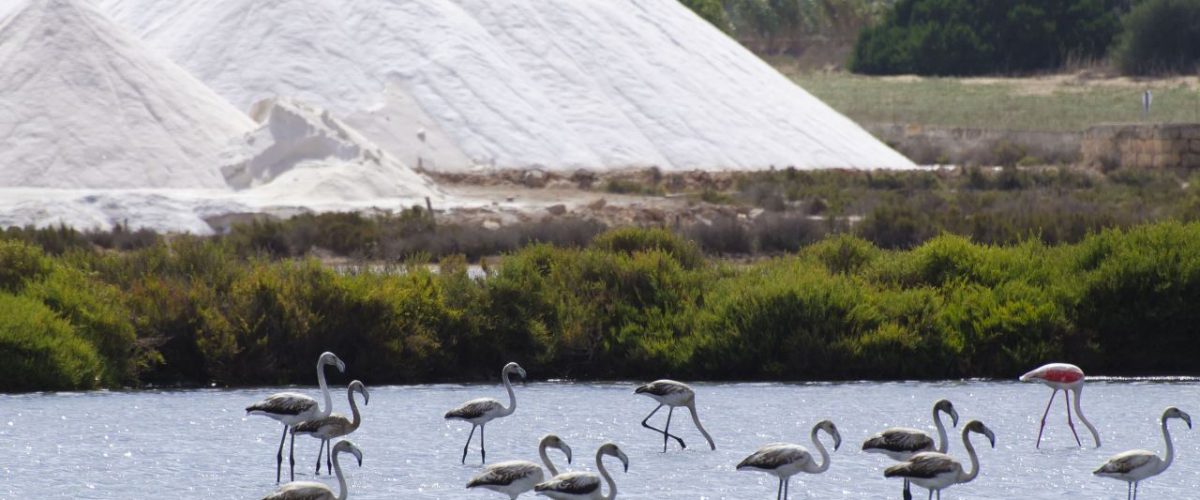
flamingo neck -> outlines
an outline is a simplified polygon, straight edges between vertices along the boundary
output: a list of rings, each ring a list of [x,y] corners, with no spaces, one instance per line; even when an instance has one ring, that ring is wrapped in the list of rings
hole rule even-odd
[[[596,457],[596,462],[597,468],[601,476],[607,483],[609,487],[609,494],[603,495],[603,499],[610,500],[616,497],[617,493],[617,486],[614,479],[611,476],[604,464],[602,459],[604,455],[598,451]]]
[[[964,427],[962,437],[964,446],[968,453],[971,464],[970,471],[964,474],[960,474],[958,484],[967,483],[973,481],[978,475],[980,466],[976,450],[970,440],[970,431]]]
[[[715,443],[709,434],[700,423],[694,400],[687,405],[695,425],[705,438],[710,446],[711,450],[715,450]]]
[[[1164,438],[1166,445],[1166,451],[1164,460],[1163,460],[1160,472],[1165,470],[1172,464],[1174,457],[1174,448],[1168,426],[1168,418],[1164,417],[1162,420],[1162,427]]]
[[[1075,398],[1073,403],[1076,414],[1084,425],[1088,428],[1092,435],[1097,448],[1101,447],[1101,440],[1098,431],[1084,415],[1081,408],[1081,396],[1082,386],[1077,386],[1072,389],[1075,394]]]
[[[348,389],[348,401],[352,414],[352,418],[350,426],[351,431],[357,430],[361,424],[361,415],[354,396],[354,388],[352,387]]]
[[[812,472],[816,473],[824,473],[830,466],[830,455],[826,448],[818,438],[819,427],[814,427],[810,435],[815,447],[819,452],[822,458],[821,464]]]
[[[933,418],[937,431],[939,440],[937,446],[937,451],[940,453],[946,453],[948,449],[948,437],[946,428],[941,418],[941,412],[936,407],[933,411]]]
[[[348,496],[348,488],[339,460],[340,452],[333,454],[332,462],[339,485],[339,491],[338,500],[346,500]]]
[[[559,475],[557,469],[549,457],[547,453],[547,442],[543,442],[539,444],[539,455],[543,463],[550,473],[551,477]]]
[[[320,413],[319,418],[324,418],[329,416],[332,411],[332,399],[327,384],[324,368],[325,364],[321,361],[318,361],[317,368],[317,372],[319,388],[323,396],[324,402],[324,407],[320,409]]]
[[[502,373],[502,379],[510,400],[508,407],[503,410],[502,416],[511,415],[515,410],[517,406],[515,395],[510,379],[508,370],[504,370]]]

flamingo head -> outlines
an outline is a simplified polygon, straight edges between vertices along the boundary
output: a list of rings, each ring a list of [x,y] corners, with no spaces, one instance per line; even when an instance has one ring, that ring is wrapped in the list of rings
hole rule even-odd
[[[352,390],[360,393],[363,397],[364,405],[369,405],[369,393],[365,386],[362,382],[358,380],[354,380],[349,384]]]
[[[598,449],[597,454],[598,459],[600,456],[607,455],[618,458],[623,463],[625,472],[628,472],[629,460],[620,448],[615,444],[610,442],[604,444]]]
[[[1176,407],[1168,407],[1165,411],[1162,417],[1163,422],[1170,418],[1178,418],[1184,421],[1190,430],[1192,427],[1192,421],[1190,415]]]
[[[552,434],[548,434],[541,439],[541,446],[549,448],[554,448],[563,452],[567,459],[568,463],[572,463],[573,455],[572,450],[559,436]]]
[[[935,412],[939,411],[948,414],[952,420],[952,425],[956,427],[959,421],[959,417],[958,413],[950,401],[945,399],[942,399],[935,404]]]
[[[361,467],[363,458],[362,452],[354,443],[344,440],[337,443],[334,447],[332,451],[334,455],[344,452],[350,453],[356,457],[359,466]]]
[[[995,436],[994,432],[978,420],[973,420],[968,423],[964,429],[964,433],[969,432],[979,433],[987,437],[992,447],[995,448]]]
[[[319,363],[323,366],[328,365],[337,367],[340,372],[344,373],[346,368],[345,363],[335,354],[331,352],[324,352],[319,359]]]
[[[514,373],[523,379],[527,376],[526,372],[517,362],[511,362],[504,366],[503,373]]]
[[[822,430],[830,434],[834,441],[834,450],[837,451],[841,444],[842,438],[837,428],[831,420],[823,420],[814,426],[814,435],[817,430]]]

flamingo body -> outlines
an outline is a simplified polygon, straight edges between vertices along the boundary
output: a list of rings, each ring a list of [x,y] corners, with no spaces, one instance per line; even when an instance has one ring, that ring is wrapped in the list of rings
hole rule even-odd
[[[274,394],[259,402],[246,407],[247,415],[262,415],[282,423],[284,427],[277,453],[277,484],[281,479],[281,469],[283,444],[290,430],[302,422],[327,417],[331,414],[332,402],[325,377],[324,366],[329,365],[336,366],[340,372],[345,372],[345,363],[331,352],[325,352],[319,357],[316,367],[319,388],[324,400],[324,408],[320,407],[317,400],[303,394],[288,392]],[[295,436],[293,432],[291,444],[292,449],[289,458],[291,479],[294,480],[294,440]]]
[[[1136,499],[1140,481],[1163,473],[1173,463],[1175,454],[1173,444],[1168,426],[1168,420],[1174,418],[1182,419],[1190,429],[1192,425],[1191,416],[1175,407],[1169,407],[1164,412],[1161,418],[1161,425],[1166,448],[1165,458],[1161,458],[1153,452],[1146,450],[1134,450],[1123,452],[1113,456],[1099,468],[1092,473],[1097,476],[1120,480],[1128,483],[1127,499]]]
[[[461,462],[464,463],[475,429],[480,428],[481,456],[481,464],[486,462],[485,432],[487,423],[497,418],[508,416],[515,412],[516,406],[515,394],[510,379],[510,373],[515,373],[522,378],[526,378],[526,371],[515,362],[511,362],[502,367],[502,381],[509,397],[510,404],[507,408],[497,400],[492,398],[481,398],[468,401],[445,413],[444,418],[450,420],[460,420],[472,423],[472,427],[463,451]]]
[[[467,483],[466,488],[470,489],[478,487],[505,494],[514,499],[526,492],[533,490],[536,485],[545,481],[545,476],[542,467],[532,462],[521,460],[516,460],[498,463],[488,466]],[[547,448],[557,448],[565,454],[569,464],[572,457],[571,449],[558,436],[551,434],[543,437],[539,443],[539,456],[552,476],[556,476],[558,471],[546,453]]]
[[[1060,390],[1064,392],[1064,399],[1066,403],[1068,424],[1077,442],[1078,447],[1082,445],[1072,420],[1070,394],[1075,393],[1074,411],[1091,433],[1097,448],[1101,446],[1101,441],[1098,431],[1083,414],[1080,404],[1081,395],[1085,379],[1084,371],[1076,365],[1065,363],[1050,363],[1037,368],[1022,375],[1019,381],[1026,382],[1039,382],[1051,387],[1053,391],[1042,418],[1036,443],[1036,447],[1040,448],[1040,442],[1044,431],[1047,415],[1055,397]]]
[[[588,472],[570,472],[557,475],[547,481],[537,484],[534,488],[537,494],[557,500],[611,500],[617,496],[617,485],[605,467],[602,460],[605,455],[618,458],[624,464],[624,471],[628,471],[629,461],[626,455],[614,443],[605,443],[596,452],[596,464],[599,474]],[[607,495],[602,492],[602,481],[608,483],[609,491]]]
[[[635,388],[635,394],[642,394],[650,397],[660,404],[642,421],[642,426],[662,434],[664,443],[662,452],[666,452],[669,439],[673,438],[680,444],[681,448],[687,448],[681,437],[669,433],[671,418],[676,407],[686,407],[689,411],[695,425],[710,445],[710,449],[715,450],[715,443],[700,422],[696,408],[694,390],[685,383],[667,379],[661,379]],[[669,407],[668,419],[665,428],[661,430],[648,424],[649,419],[664,406]]]
[[[790,477],[802,472],[816,474],[825,472],[830,467],[830,455],[818,438],[818,431],[826,431],[833,439],[835,452],[841,445],[841,435],[832,421],[824,420],[815,425],[811,432],[811,440],[822,457],[819,463],[805,446],[787,443],[776,443],[765,445],[744,459],[736,466],[736,470],[757,470],[776,476],[779,480],[777,499],[787,499]]]
[[[965,470],[961,462],[947,454],[939,452],[925,452],[914,455],[910,460],[887,468],[884,472],[886,478],[898,477],[929,490],[931,498],[935,491],[940,499],[940,491],[953,485],[971,482],[979,475],[979,463],[976,451],[968,438],[971,432],[982,434],[988,438],[991,446],[995,447],[995,434],[980,421],[971,421],[963,428],[962,435],[963,443],[971,462],[971,470]]]

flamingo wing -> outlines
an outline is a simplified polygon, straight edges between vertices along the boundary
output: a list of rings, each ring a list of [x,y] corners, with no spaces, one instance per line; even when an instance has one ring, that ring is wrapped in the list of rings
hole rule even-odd
[[[502,404],[497,400],[489,398],[482,398],[469,401],[447,412],[444,417],[447,419],[454,419],[469,420],[482,417],[489,413],[503,408]]]
[[[888,467],[884,473],[885,477],[926,478],[933,478],[939,475],[954,471],[962,467],[957,461],[948,455],[934,452],[924,452],[916,455],[909,461]]]
[[[278,393],[272,395],[257,403],[246,407],[247,413],[264,413],[280,415],[298,415],[302,413],[318,406],[318,402],[314,399],[306,395],[295,393]]]
[[[766,470],[773,470],[791,464],[811,460],[811,455],[804,447],[792,444],[782,443],[776,443],[764,446],[746,458],[737,465],[736,469],[751,468]]]
[[[541,467],[531,462],[525,461],[509,461],[491,465],[475,476],[467,483],[466,487],[470,488],[482,486],[506,486],[511,484],[515,481],[538,475],[540,479],[542,471]]]
[[[935,446],[934,440],[926,433],[917,429],[903,428],[889,428],[869,438],[863,445],[862,450],[867,451],[880,450],[892,452],[909,453],[932,450]]]
[[[1119,476],[1129,474],[1158,460],[1158,457],[1153,452],[1145,450],[1131,450],[1115,455],[1093,473],[1100,476]]]
[[[310,434],[326,432],[332,428],[337,428],[339,429],[348,428],[351,424],[350,420],[344,415],[335,413],[328,417],[311,420],[306,421],[294,427],[293,432],[299,434]]]
[[[558,475],[548,481],[536,485],[534,490],[538,492],[548,491],[558,493],[577,495],[588,495],[600,488],[600,477],[592,473],[576,472],[571,472]]]
[[[336,497],[328,486],[320,483],[310,482],[293,482],[285,485],[266,497],[262,500],[332,500]]]
[[[691,389],[685,384],[670,380],[663,379],[642,385],[635,389],[635,393],[639,394],[644,393],[656,396],[665,396],[691,392]]]

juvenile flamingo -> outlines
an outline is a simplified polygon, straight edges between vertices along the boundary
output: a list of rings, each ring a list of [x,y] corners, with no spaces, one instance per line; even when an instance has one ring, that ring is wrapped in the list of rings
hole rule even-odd
[[[1040,367],[1021,376],[1019,381],[1026,382],[1040,382],[1054,389],[1042,417],[1036,447],[1039,448],[1049,410],[1058,391],[1063,390],[1066,403],[1068,424],[1077,442],[1078,447],[1082,445],[1072,420],[1070,395],[1068,391],[1073,391],[1075,395],[1074,407],[1077,415],[1092,434],[1097,449],[1101,446],[1101,440],[1097,430],[1086,418],[1083,414],[1080,405],[1081,393],[1085,379],[1084,373],[1078,366],[1064,363],[1052,363]]]
[[[1169,407],[1164,412],[1161,418],[1162,431],[1166,445],[1166,458],[1162,459],[1152,452],[1145,450],[1131,450],[1113,456],[1103,465],[1092,473],[1097,476],[1112,478],[1128,482],[1127,500],[1136,500],[1138,484],[1143,480],[1161,474],[1170,466],[1174,459],[1174,449],[1167,422],[1172,418],[1182,419],[1191,429],[1192,425],[1191,416],[1175,407]]]
[[[274,394],[261,401],[245,408],[248,415],[263,415],[282,423],[284,427],[277,455],[277,483],[280,482],[283,443],[287,437],[289,429],[306,421],[330,416],[332,403],[323,368],[328,365],[336,366],[340,372],[345,372],[345,365],[334,353],[326,352],[319,357],[316,367],[319,387],[324,399],[324,409],[320,408],[316,400],[306,395],[288,392]],[[291,480],[294,480],[294,435],[292,435],[290,456]]]
[[[465,464],[465,460],[475,429],[479,427],[481,436],[481,463],[486,463],[486,451],[484,437],[484,429],[487,423],[495,419],[511,415],[516,409],[515,395],[509,377],[509,373],[515,373],[523,378],[527,377],[524,369],[514,362],[510,362],[502,370],[502,380],[510,400],[510,405],[506,408],[497,400],[490,398],[482,398],[468,401],[456,408],[449,411],[444,415],[444,419],[454,419],[466,421],[474,424],[464,448],[461,462]]]
[[[355,456],[361,468],[362,462],[362,452],[352,442],[343,440],[334,445],[331,452],[334,470],[339,484],[339,492],[336,496],[327,485],[316,482],[291,482],[282,486],[272,494],[267,496],[262,500],[346,500],[348,496],[348,486],[339,462],[339,454],[344,453],[349,453]]]
[[[833,437],[835,452],[840,446],[842,439],[835,425],[828,419],[815,424],[811,432],[811,439],[821,456],[821,463],[818,464],[810,452],[803,446],[785,443],[768,444],[746,458],[737,465],[736,470],[753,469],[773,474],[779,478],[779,487],[777,493],[777,500],[786,500],[788,496],[790,477],[801,472],[816,474],[825,472],[830,466],[830,455],[818,438],[818,431],[824,431]]]
[[[642,426],[662,434],[664,443],[662,452],[666,452],[669,438],[675,438],[683,449],[687,447],[680,437],[669,433],[670,424],[674,408],[684,406],[688,408],[695,425],[707,441],[711,449],[715,451],[715,442],[700,423],[695,404],[695,393],[691,387],[683,383],[671,380],[663,379],[639,386],[635,390],[635,394],[645,394],[656,400],[659,404],[642,422]],[[648,420],[665,405],[669,407],[669,411],[665,429],[661,430],[649,425]]]
[[[545,480],[545,476],[540,466],[529,461],[515,460],[490,465],[466,484],[467,489],[479,487],[509,495],[510,499],[516,499],[522,494],[531,490],[538,484]],[[558,470],[547,455],[547,448],[556,448],[564,453],[569,464],[573,458],[571,448],[556,435],[550,434],[543,437],[539,443],[539,456],[552,477],[558,475]]]
[[[868,453],[882,453],[894,460],[902,462],[909,460],[916,454],[929,451],[937,451],[941,453],[946,453],[948,449],[948,436],[940,415],[943,411],[951,417],[953,426],[957,426],[959,415],[950,401],[944,399],[935,403],[933,410],[933,418],[938,434],[938,441],[935,449],[935,444],[932,438],[924,431],[916,429],[895,427],[887,429],[872,436],[863,443],[862,450]],[[903,499],[911,500],[912,496],[909,482],[905,480],[904,484]]]
[[[915,455],[907,462],[889,467],[884,472],[885,477],[900,477],[929,490],[929,499],[932,500],[935,490],[939,500],[941,491],[955,484],[963,484],[973,481],[978,475],[980,467],[976,451],[969,438],[970,432],[978,433],[987,437],[993,448],[995,447],[995,434],[980,421],[972,420],[963,429],[962,438],[971,462],[970,472],[964,472],[962,465],[958,460],[946,454],[937,452],[926,452]]]
[[[325,452],[332,440],[355,432],[361,426],[361,415],[354,397],[355,391],[363,395],[364,405],[369,404],[369,394],[364,384],[357,379],[348,384],[347,395],[352,414],[352,420],[341,414],[334,413],[327,417],[304,422],[292,428],[292,433],[311,436],[321,440],[315,474],[320,475],[321,456],[325,453],[327,469],[332,474],[331,457]]]
[[[604,456],[612,456],[617,458],[623,463],[625,472],[628,472],[629,461],[625,454],[614,443],[605,443],[596,451],[596,464],[599,474],[588,472],[570,472],[557,475],[545,482],[537,484],[534,489],[538,494],[558,500],[611,500],[617,496],[617,487],[615,482],[604,465],[602,460]],[[608,495],[602,494],[601,478],[609,485],[609,491]]]

